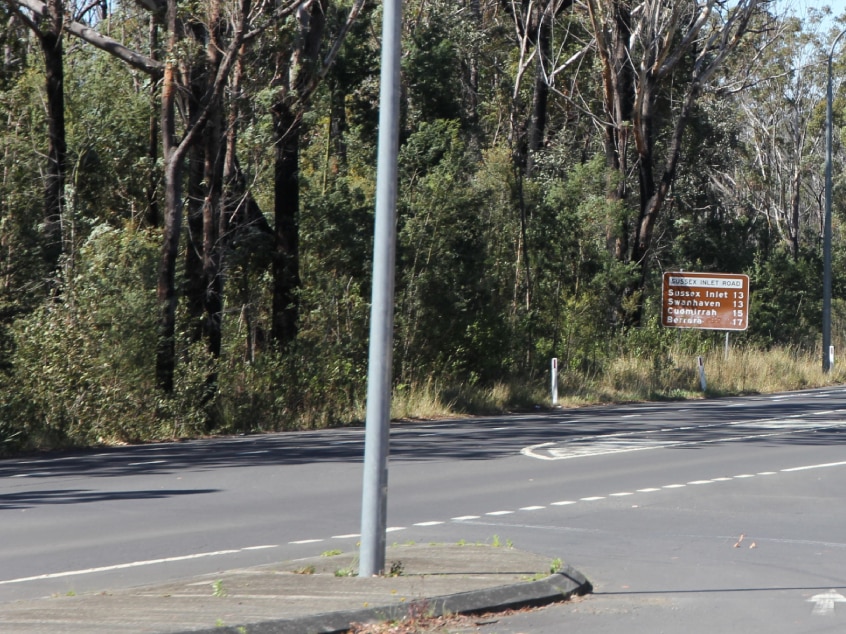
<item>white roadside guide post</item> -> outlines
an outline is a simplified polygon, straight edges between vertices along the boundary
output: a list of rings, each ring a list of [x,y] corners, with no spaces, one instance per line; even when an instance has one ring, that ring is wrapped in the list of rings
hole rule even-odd
[[[551,401],[553,406],[558,404],[558,358],[553,358],[551,362]]]
[[[704,360],[702,356],[698,356],[698,369],[701,389],[704,393],[706,390],[706,379],[704,365]]]

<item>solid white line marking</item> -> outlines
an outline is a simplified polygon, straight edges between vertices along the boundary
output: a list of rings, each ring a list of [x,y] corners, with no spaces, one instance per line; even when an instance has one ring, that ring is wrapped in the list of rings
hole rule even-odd
[[[808,470],[822,468],[826,468],[846,465],[846,461],[841,461],[843,462],[827,463],[804,466],[785,469],[782,469],[781,472],[792,472]]]
[[[234,549],[232,550],[224,550],[149,560],[132,562],[107,566],[45,574],[0,581],[0,585],[7,585],[42,580],[53,579],[112,571],[152,565],[197,559],[239,553],[245,549]]]

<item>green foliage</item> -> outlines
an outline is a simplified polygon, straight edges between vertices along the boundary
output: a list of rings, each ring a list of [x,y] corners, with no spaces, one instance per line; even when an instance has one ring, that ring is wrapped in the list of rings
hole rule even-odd
[[[820,135],[820,65],[803,58],[826,42],[826,33],[794,30],[770,51],[757,42],[740,52],[765,64],[751,92],[703,93],[690,113],[678,167],[642,263],[613,252],[617,240],[631,252],[640,165],[619,172],[606,152],[601,78],[593,52],[583,48],[593,29],[579,12],[564,10],[555,16],[547,60],[530,37],[521,59],[519,27],[505,5],[408,0],[405,11],[396,283],[395,393],[403,414],[413,415],[415,395],[440,410],[487,411],[534,406],[543,400],[550,356],[559,357],[564,392],[612,398],[670,397],[685,394],[693,380],[686,364],[695,355],[712,354],[719,342],[713,333],[664,329],[658,325],[661,271],[676,269],[750,273],[752,294],[749,332],[732,336],[735,345],[811,349],[818,345],[820,301]],[[161,178],[161,160],[149,156],[149,118],[158,114],[149,80],[112,57],[81,42],[65,50],[68,163],[62,269],[46,271],[41,257],[46,129],[42,70],[37,48],[11,22],[0,38],[9,56],[0,74],[0,157],[0,450],[338,425],[364,417],[379,88],[378,4],[367,3],[317,91],[302,108],[298,158],[300,273],[298,338],[282,353],[270,341],[272,302],[273,219],[276,151],[272,112],[300,25],[293,16],[255,34],[246,50],[241,94],[225,93],[221,107],[227,116],[237,104],[237,163],[256,211],[268,220],[240,228],[223,249],[222,353],[216,358],[190,336],[189,311],[179,305],[176,344],[178,360],[173,394],[159,393],[153,379],[159,310],[155,292],[161,234],[139,230],[150,184]],[[651,143],[657,178],[693,58],[679,65],[671,89],[657,88]],[[840,243],[844,204],[839,151],[835,169],[835,332],[846,323],[846,251]],[[99,24],[128,46],[147,51],[147,13],[127,5]],[[326,36],[318,44],[321,59],[348,16],[351,0],[323,4]],[[540,149],[527,156],[526,137],[536,105],[546,106]],[[208,5],[194,1],[180,4],[180,13],[199,30],[208,17]],[[747,58],[735,58],[713,84],[723,86],[745,73]],[[787,251],[794,199],[800,212],[798,254]],[[199,40],[186,39],[175,55],[187,61],[203,58]],[[541,72],[551,89],[544,104],[536,103],[535,82]],[[183,132],[191,111],[183,101],[177,136]],[[623,315],[642,313],[638,328],[625,326]]]
[[[130,225],[120,230],[101,225],[95,228],[79,252],[75,264],[57,295],[29,314],[17,320],[13,329],[15,348],[14,366],[3,384],[4,420],[20,435],[15,443],[25,446],[42,447],[135,441],[169,434],[161,419],[153,379],[156,305],[152,277],[158,252],[158,234],[139,231]],[[184,419],[192,409],[181,402],[178,419]],[[184,433],[195,433],[195,427],[187,426]]]
[[[752,294],[749,313],[750,335],[754,341],[770,346],[787,341],[794,342],[807,350],[814,347],[822,312],[821,306],[822,286],[822,264],[816,256],[807,254],[796,260],[783,249],[774,249],[767,257],[762,253],[757,260],[750,281]]]

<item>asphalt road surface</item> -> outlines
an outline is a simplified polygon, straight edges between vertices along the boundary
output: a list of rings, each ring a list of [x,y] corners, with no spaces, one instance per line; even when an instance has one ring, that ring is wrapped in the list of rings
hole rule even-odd
[[[395,425],[391,433],[388,524],[389,542],[499,542],[567,561],[594,582],[595,594],[569,604],[500,620],[483,628],[486,633],[561,632],[562,624],[602,633],[710,632],[846,632],[846,511],[843,500],[846,483],[846,389],[836,388],[758,397],[590,408],[458,421]],[[364,429],[345,429],[164,444],[0,461],[0,601],[126,587],[238,567],[355,548],[360,521]]]

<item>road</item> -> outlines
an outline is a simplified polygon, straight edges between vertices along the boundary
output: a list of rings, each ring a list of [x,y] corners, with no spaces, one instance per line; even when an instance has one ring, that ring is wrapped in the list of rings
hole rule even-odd
[[[846,510],[842,504],[846,473],[846,453],[842,445],[846,416],[846,389],[838,388],[756,397],[588,408],[469,420],[397,425],[392,429],[388,512],[389,542],[500,542],[570,562],[593,582],[597,593],[572,604],[502,619],[483,630],[491,633],[560,631],[562,620],[585,631],[620,632],[784,632],[844,631],[846,627]],[[360,524],[363,429],[343,429],[171,443],[0,461],[0,601],[127,587],[231,568],[355,548]]]

